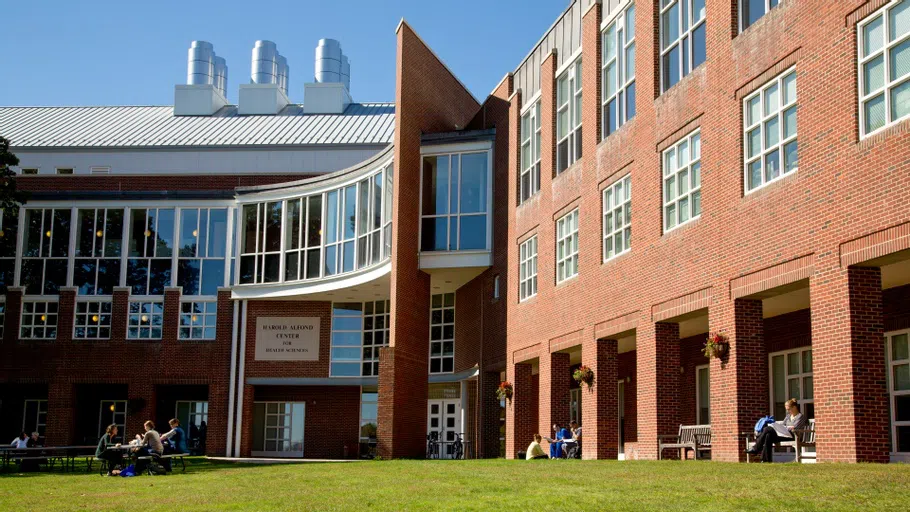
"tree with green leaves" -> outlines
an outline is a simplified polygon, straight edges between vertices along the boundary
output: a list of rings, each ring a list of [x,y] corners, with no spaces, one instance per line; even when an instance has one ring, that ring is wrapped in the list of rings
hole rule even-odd
[[[4,210],[12,208],[17,208],[25,199],[25,194],[18,190],[16,186],[16,177],[15,172],[10,168],[19,164],[19,160],[16,155],[9,151],[10,145],[9,141],[0,135],[0,209]]]

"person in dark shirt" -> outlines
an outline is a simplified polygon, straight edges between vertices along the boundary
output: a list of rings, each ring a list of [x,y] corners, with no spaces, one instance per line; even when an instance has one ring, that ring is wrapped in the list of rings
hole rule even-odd
[[[120,444],[113,441],[118,436],[118,425],[112,424],[106,428],[106,432],[101,438],[96,448],[95,458],[107,461],[108,465],[108,472],[107,476],[111,476],[116,468],[122,464],[123,453],[119,448]]]
[[[783,424],[790,433],[790,437],[788,438],[778,433],[773,426],[767,424],[757,436],[755,444],[747,453],[751,455],[758,455],[760,452],[762,462],[773,462],[773,447],[782,440],[792,440],[799,430],[804,429],[808,423],[808,419],[801,413],[796,399],[791,398],[784,404],[788,412]]]

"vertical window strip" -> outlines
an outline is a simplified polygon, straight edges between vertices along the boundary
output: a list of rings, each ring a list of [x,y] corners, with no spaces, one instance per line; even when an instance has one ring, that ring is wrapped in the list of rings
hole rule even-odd
[[[60,288],[66,286],[69,267],[69,249],[72,209],[49,209],[26,209],[25,232],[23,236],[23,248],[20,281],[25,288],[25,295],[57,295]]]
[[[603,260],[606,261],[631,249],[631,176],[627,175],[610,186],[604,189],[602,198],[603,216]]]
[[[177,284],[182,287],[184,296],[216,296],[219,287],[224,286],[228,212],[227,208],[180,208],[177,269]]]
[[[602,32],[602,119],[602,137],[606,138],[635,116],[636,111],[635,102],[635,7],[633,3],[618,15],[615,20]]]
[[[523,301],[537,295],[537,267],[538,253],[537,249],[538,239],[536,235],[523,242],[520,246],[520,283],[519,300]]]
[[[582,157],[582,59],[578,58],[557,80],[557,157],[556,174],[561,173]]]
[[[83,208],[77,210],[73,285],[76,287],[79,295],[112,295],[114,287],[118,286],[120,282],[123,248],[124,209]]]
[[[860,129],[862,137],[869,136],[910,116],[910,0],[894,0],[860,22],[857,30],[858,66],[860,109]]]
[[[450,292],[445,294],[435,294],[431,296],[430,335],[430,374],[454,372],[455,312],[455,294]]]
[[[379,348],[389,345],[390,327],[390,300],[385,300],[364,302],[364,315],[362,369],[362,376],[379,376]]]
[[[522,117],[520,127],[522,140],[521,147],[520,199],[522,203],[537,193],[540,189],[541,141],[541,122],[540,115],[541,103],[538,99]]]
[[[665,92],[706,60],[706,17],[705,0],[661,0],[660,20],[661,76],[661,91]]]
[[[743,108],[744,129],[745,175],[744,179],[746,192],[751,192],[798,169],[797,120],[797,83],[795,70],[791,69],[776,77],[757,91],[744,99]]]
[[[561,218],[557,222],[557,230],[556,237],[557,273],[556,278],[557,284],[578,275],[578,251],[579,243],[578,236],[579,214],[579,209],[577,208]]]
[[[699,217],[701,212],[701,165],[700,161],[701,151],[700,130],[696,130],[663,152],[663,160],[664,231],[668,232]]]

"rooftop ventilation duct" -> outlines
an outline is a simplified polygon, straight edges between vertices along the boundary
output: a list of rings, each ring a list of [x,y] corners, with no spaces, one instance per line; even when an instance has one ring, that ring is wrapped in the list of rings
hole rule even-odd
[[[226,96],[227,78],[227,66],[224,59],[216,56],[212,44],[205,41],[192,41],[187,55],[187,85],[176,85],[175,93],[174,115],[211,115],[227,104]]]
[[[304,109],[305,113],[324,114],[341,114],[352,101],[350,94],[350,64],[348,58],[344,55],[339,41],[332,39],[320,39],[315,50],[315,65],[314,72],[315,83],[305,84],[305,100]]]
[[[280,55],[274,42],[263,40],[257,40],[252,50],[251,65],[251,84],[241,84],[238,108],[238,113],[245,115],[275,115],[289,103],[287,89],[289,70],[286,58]]]

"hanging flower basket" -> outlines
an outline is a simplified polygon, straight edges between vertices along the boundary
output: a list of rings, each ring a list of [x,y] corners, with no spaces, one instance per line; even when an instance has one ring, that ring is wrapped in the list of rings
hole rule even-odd
[[[507,381],[502,381],[496,390],[496,394],[499,400],[506,400],[511,401],[513,394],[513,387],[511,383]]]
[[[707,358],[723,358],[727,353],[729,349],[729,342],[726,336],[720,333],[711,333],[707,338],[704,347],[703,352]]]
[[[582,365],[573,372],[573,378],[580,384],[585,384],[589,388],[593,385],[594,379],[594,372],[588,366]]]

